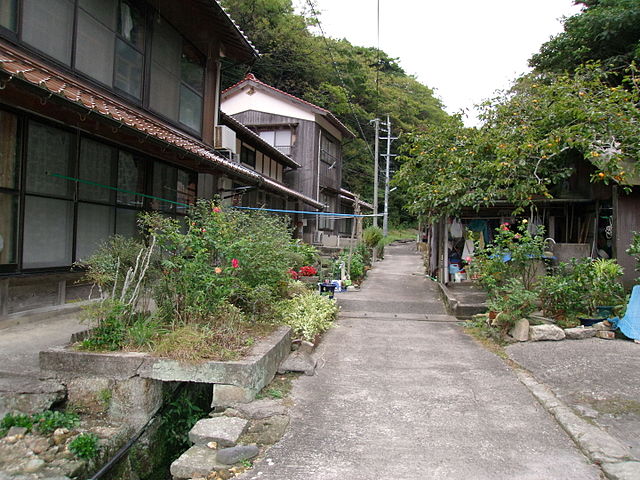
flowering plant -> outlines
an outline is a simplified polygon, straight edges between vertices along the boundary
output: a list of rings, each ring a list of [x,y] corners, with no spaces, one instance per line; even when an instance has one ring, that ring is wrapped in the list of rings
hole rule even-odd
[[[300,276],[313,276],[317,274],[317,270],[312,266],[304,266],[300,268],[299,273]]]

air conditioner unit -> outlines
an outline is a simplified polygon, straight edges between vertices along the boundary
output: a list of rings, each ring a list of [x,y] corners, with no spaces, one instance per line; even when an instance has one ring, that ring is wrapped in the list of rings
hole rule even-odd
[[[216,126],[214,133],[214,149],[219,150],[226,150],[232,153],[236,154],[236,135],[233,130],[226,126]]]

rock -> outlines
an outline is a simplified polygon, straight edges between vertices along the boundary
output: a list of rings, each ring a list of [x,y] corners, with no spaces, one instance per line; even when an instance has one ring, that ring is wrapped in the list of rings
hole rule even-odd
[[[7,431],[6,436],[14,436],[18,438],[20,438],[24,437],[27,433],[28,429],[25,427],[19,427],[13,426]]]
[[[626,461],[628,462],[612,463],[606,463],[602,465],[602,467],[608,478],[612,480],[632,480],[640,478],[640,462],[634,461]]]
[[[593,328],[597,331],[609,331],[611,330],[611,326],[610,322],[606,321],[598,322],[600,323],[596,323],[591,327]]]
[[[16,443],[20,438],[19,436],[15,435],[8,436],[8,434],[4,439],[6,443],[12,444]]]
[[[293,341],[291,346],[293,351],[299,351],[304,352],[310,354],[312,353],[315,346],[313,343],[305,340],[298,339]]]
[[[247,433],[243,436],[243,440],[250,443],[255,443],[259,445],[272,445],[278,442],[284,434],[289,424],[289,417],[285,415],[276,415],[266,419],[253,420],[247,429]]]
[[[234,446],[244,431],[248,424],[247,420],[236,417],[218,417],[203,419],[196,423],[189,433],[189,440],[197,445],[205,446],[210,442],[217,442],[220,447],[225,447]]]
[[[205,446],[201,446],[195,445],[185,452],[176,460],[170,465],[170,472],[173,477],[179,479],[190,479],[194,477],[206,477],[211,471],[224,469],[226,467],[216,462],[216,451],[210,449]]]
[[[37,472],[42,469],[42,467],[47,463],[43,460],[38,458],[30,459],[27,463],[23,468],[23,472],[28,473],[33,473]]]
[[[238,445],[238,446],[222,449],[217,452],[217,456],[216,458],[219,463],[228,465],[232,465],[236,463],[256,457],[259,452],[259,448],[255,445]]]
[[[285,415],[287,412],[287,408],[283,405],[281,400],[277,399],[264,398],[245,404],[237,404],[235,405],[225,413],[230,416],[240,416],[251,419],[262,419],[270,417],[274,415]]]
[[[600,330],[596,332],[596,337],[598,338],[611,340],[615,339],[615,332],[612,331]]]
[[[531,341],[554,341],[563,340],[565,337],[565,332],[560,328],[555,325],[537,325],[529,327],[529,336]]]
[[[278,368],[278,373],[282,374],[288,372],[302,372],[310,376],[315,374],[316,360],[311,355],[303,350],[298,350],[293,352],[282,362]]]
[[[589,327],[576,327],[574,328],[570,328],[564,329],[565,334],[567,339],[573,339],[577,340],[589,338],[596,336],[596,329]]]
[[[45,437],[36,437],[28,443],[29,448],[36,454],[40,454],[48,450],[51,445],[50,439]]]
[[[508,334],[516,340],[523,342],[527,341],[529,337],[529,329],[530,325],[528,319],[524,318],[518,320]]]

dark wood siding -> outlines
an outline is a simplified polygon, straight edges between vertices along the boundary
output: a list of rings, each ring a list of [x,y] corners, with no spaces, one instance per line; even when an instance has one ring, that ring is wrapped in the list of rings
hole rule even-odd
[[[232,116],[238,121],[251,128],[272,125],[291,125],[295,136],[291,152],[291,158],[300,164],[301,168],[288,172],[285,176],[285,181],[288,186],[312,198],[317,198],[317,180],[318,141],[320,129],[315,122],[255,111],[246,111]]]

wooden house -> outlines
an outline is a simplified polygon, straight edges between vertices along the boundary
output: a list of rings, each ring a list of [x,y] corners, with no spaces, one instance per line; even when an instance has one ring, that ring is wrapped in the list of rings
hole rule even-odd
[[[315,209],[322,204],[285,186],[282,181],[287,169],[296,167],[293,161],[281,155],[263,156],[261,169],[242,156],[243,133],[236,129],[237,136],[219,121],[220,60],[225,57],[237,63],[251,64],[259,54],[215,0],[3,0],[0,4],[0,325],[16,312],[65,304],[87,297],[87,288],[74,283],[81,274],[69,271],[74,262],[87,258],[103,240],[113,234],[136,235],[136,215],[143,210],[155,210],[176,218],[184,218],[188,208],[198,197],[208,198],[241,187],[252,187],[274,205],[309,201]],[[240,160],[231,156],[240,138]]]
[[[285,170],[283,179],[289,187],[325,205],[326,212],[339,213],[345,207],[342,189],[342,141],[354,137],[353,133],[329,111],[271,86],[259,80],[252,74],[248,74],[243,80],[223,91],[221,99],[221,110],[255,132],[268,143],[298,163],[301,168]],[[349,231],[350,219],[333,217],[308,215],[303,218],[300,226],[304,240],[308,242],[336,245],[340,243],[339,237]],[[299,202],[298,209],[305,209]],[[365,208],[369,204],[360,204]]]

